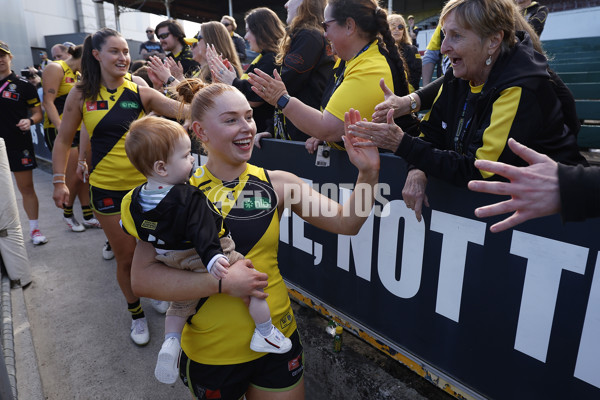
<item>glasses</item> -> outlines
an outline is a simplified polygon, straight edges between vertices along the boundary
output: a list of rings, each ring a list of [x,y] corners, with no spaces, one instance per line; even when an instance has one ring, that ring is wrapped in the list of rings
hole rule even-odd
[[[404,25],[400,24],[396,26],[395,25],[391,27],[393,28],[391,29],[395,29],[397,28],[398,30],[402,30],[406,27]]]
[[[146,33],[154,33],[154,31],[152,30],[147,30]]]
[[[327,32],[328,26],[328,24],[335,21],[335,19],[330,19],[332,20],[325,21],[321,23],[322,26],[324,31]]]
[[[162,40],[166,39],[170,34],[170,32],[165,32],[167,33],[164,33],[157,35],[158,38]]]
[[[225,26],[229,26],[232,24],[228,22],[223,22],[221,23]]]

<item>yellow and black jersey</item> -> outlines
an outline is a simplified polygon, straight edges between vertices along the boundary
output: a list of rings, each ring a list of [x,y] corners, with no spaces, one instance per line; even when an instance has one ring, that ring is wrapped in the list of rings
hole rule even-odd
[[[92,151],[92,171],[90,175],[90,184],[99,188],[118,191],[129,190],[141,184],[146,181],[145,177],[133,167],[126,154],[124,144],[131,122],[142,117],[145,113],[137,84],[125,79],[123,84],[115,90],[109,90],[102,85],[96,100],[86,99],[83,104],[83,120],[90,136]]]
[[[138,239],[150,243],[156,248],[168,250],[184,250],[194,248],[200,257],[204,265],[209,265],[210,260],[218,254],[224,254],[218,238],[228,234],[220,214],[197,187],[187,184],[179,184],[173,186],[154,209],[145,212],[140,203],[140,192],[144,185],[139,186],[127,193],[121,202],[121,221],[124,231]]]
[[[212,175],[206,167],[199,167],[190,180],[191,184],[198,187],[220,211],[236,245],[236,250],[250,259],[257,270],[268,274],[268,286],[265,290],[273,324],[288,337],[296,330],[296,322],[291,308],[287,289],[279,270],[277,259],[279,240],[279,217],[277,207],[277,198],[266,170],[249,164],[238,179],[228,182],[222,181]],[[256,359],[265,354],[251,351],[248,344],[256,327],[242,299],[223,294],[217,294],[209,297],[185,327],[182,336],[182,348],[189,357],[196,362],[215,365],[238,364]]]
[[[58,89],[54,102],[54,104],[58,112],[60,118],[62,119],[62,116],[67,96],[76,83],[80,80],[80,76],[79,72],[76,73],[68,66],[66,62],[62,60],[54,61],[54,62],[60,65],[63,71],[63,77]],[[44,120],[44,128],[54,128],[54,124],[50,121],[46,113]]]

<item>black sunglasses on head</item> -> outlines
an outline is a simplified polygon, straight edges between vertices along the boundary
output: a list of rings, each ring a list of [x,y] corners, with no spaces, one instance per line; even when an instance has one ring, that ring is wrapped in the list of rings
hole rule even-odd
[[[160,39],[164,39],[163,40],[167,38],[170,34],[170,32],[165,32],[167,33],[163,33],[156,36]]]
[[[221,23],[225,26],[229,26],[232,24],[228,22],[223,22]]]

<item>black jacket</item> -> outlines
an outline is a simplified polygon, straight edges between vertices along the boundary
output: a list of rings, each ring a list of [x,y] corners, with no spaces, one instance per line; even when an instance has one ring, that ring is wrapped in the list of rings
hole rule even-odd
[[[561,205],[561,214],[563,221],[581,221],[587,218],[594,218],[600,216],[600,168],[596,167],[570,166],[559,164],[558,169],[559,186]]]
[[[431,175],[463,187],[471,180],[484,178],[474,166],[477,151],[485,142],[500,146],[496,150],[500,154],[496,161],[519,166],[526,163],[513,154],[506,144],[506,140],[501,141],[489,127],[493,109],[503,90],[514,87],[521,88],[517,109],[507,135],[537,151],[546,154],[558,162],[571,165],[587,163],[578,151],[576,133],[566,125],[561,101],[557,95],[555,85],[550,77],[546,58],[533,50],[529,36],[519,31],[517,44],[498,58],[479,97],[475,100],[471,116],[462,135],[456,134],[464,104],[470,89],[467,81],[455,77],[451,68],[444,77],[442,92],[433,106],[428,117],[421,122],[421,138],[413,138],[405,134],[396,153],[409,163]],[[455,139],[458,135],[461,151],[457,151]]]

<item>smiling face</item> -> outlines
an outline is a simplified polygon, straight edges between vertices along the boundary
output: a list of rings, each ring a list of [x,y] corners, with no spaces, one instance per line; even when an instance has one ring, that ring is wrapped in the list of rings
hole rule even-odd
[[[455,76],[462,79],[471,81],[473,84],[478,85],[485,82],[489,73],[490,68],[485,65],[485,61],[490,55],[487,50],[491,44],[489,39],[481,39],[475,32],[460,25],[456,19],[455,11],[451,11],[445,18],[443,28],[445,33],[445,37],[441,47],[441,52],[450,58]]]
[[[124,77],[128,70],[131,60],[128,45],[125,39],[119,36],[109,36],[99,50],[93,49],[92,53],[100,65],[103,76],[106,74],[112,77]]]
[[[243,94],[236,90],[226,90],[214,98],[214,103],[212,107],[204,112],[202,120],[193,122],[192,129],[209,153],[209,165],[229,165],[235,168],[246,163],[249,159],[252,153],[254,137],[256,133],[256,125],[253,119],[252,109]]]
[[[177,140],[169,156],[167,161],[164,165],[164,170],[166,174],[163,181],[168,184],[173,185],[186,182],[189,178],[194,166],[194,158],[191,154],[191,139],[187,136],[181,136],[179,140]]]

